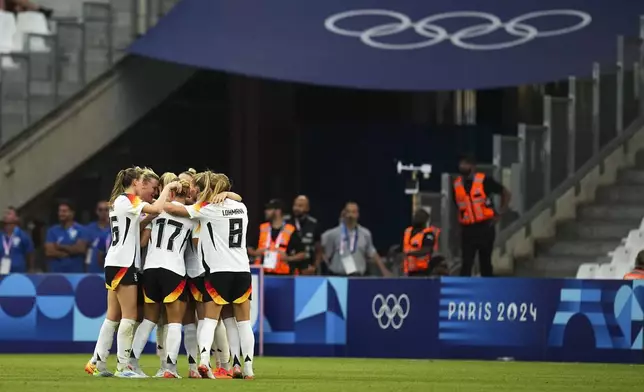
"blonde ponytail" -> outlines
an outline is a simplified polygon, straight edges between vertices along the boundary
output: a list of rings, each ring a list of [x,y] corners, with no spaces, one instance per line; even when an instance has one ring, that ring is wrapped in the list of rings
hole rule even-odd
[[[125,169],[119,171],[116,177],[112,192],[110,197],[109,204],[112,205],[118,196],[125,192],[126,189],[131,186],[133,182],[139,178],[142,174],[142,170],[136,166],[131,168]]]

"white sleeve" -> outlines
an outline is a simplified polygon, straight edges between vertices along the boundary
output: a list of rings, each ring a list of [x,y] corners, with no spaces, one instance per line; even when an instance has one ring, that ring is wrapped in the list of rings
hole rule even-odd
[[[137,216],[141,216],[143,208],[147,205],[149,205],[149,203],[143,201],[139,198],[137,197],[132,200],[128,199],[130,205],[128,206],[127,213]]]
[[[187,205],[185,206],[184,206],[189,215],[191,219],[195,219],[201,217],[200,208],[196,208],[196,205]]]

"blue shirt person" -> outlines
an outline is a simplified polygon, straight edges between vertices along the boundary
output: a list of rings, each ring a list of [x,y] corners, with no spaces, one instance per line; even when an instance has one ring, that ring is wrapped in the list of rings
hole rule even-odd
[[[11,273],[25,273],[33,271],[35,258],[34,245],[29,235],[18,226],[19,222],[19,218],[17,212],[13,207],[9,207],[5,213],[3,221],[4,225],[2,232],[0,232],[0,238],[2,246],[0,249],[0,275]]]
[[[112,242],[112,234],[108,231],[107,233],[103,233],[101,239],[100,237],[95,248],[95,251],[97,255],[98,264],[104,267],[105,257],[107,252]]]
[[[58,211],[59,224],[51,227],[47,230],[45,245],[45,253],[47,257],[47,264],[49,272],[62,273],[81,273],[85,272],[85,260],[88,239],[85,228],[81,225],[74,221],[74,208],[70,201],[59,202]]]
[[[107,201],[99,201],[97,204],[96,212],[98,220],[87,225],[85,229],[87,235],[88,249],[86,259],[87,272],[94,273],[102,273],[104,270],[104,265],[100,261],[98,255],[99,253],[98,248],[104,248],[104,244],[99,244],[105,237],[107,235],[111,236],[111,231],[109,221],[109,205]]]

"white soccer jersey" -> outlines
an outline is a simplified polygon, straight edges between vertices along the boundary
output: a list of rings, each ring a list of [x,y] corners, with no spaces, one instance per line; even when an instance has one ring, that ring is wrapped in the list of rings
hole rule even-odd
[[[191,233],[194,226],[194,222],[188,218],[174,216],[167,213],[163,212],[150,223],[151,231],[150,241],[147,247],[145,270],[153,268],[164,268],[182,276],[186,276],[186,270],[184,258],[184,253],[188,244],[192,239]],[[174,205],[183,205],[173,200]]]
[[[184,257],[186,268],[186,272],[188,277],[193,278],[197,277],[205,273],[205,269],[199,257],[198,247],[194,245],[192,241],[189,241],[187,245],[184,253]],[[199,238],[200,229],[200,225],[197,220],[195,220],[196,224],[192,231],[192,239]]]
[[[139,229],[142,209],[149,203],[144,202],[137,196],[130,194],[121,194],[115,200],[110,209],[110,223],[111,227],[112,241],[106,255],[105,262],[105,267],[129,267],[133,265],[138,269],[141,267],[140,244],[140,227]]]
[[[246,238],[248,221],[247,208],[243,203],[227,199],[222,204],[211,204],[206,202],[186,207],[191,217],[199,220],[200,226],[199,243],[203,258],[211,272],[250,272],[249,260],[246,247]]]

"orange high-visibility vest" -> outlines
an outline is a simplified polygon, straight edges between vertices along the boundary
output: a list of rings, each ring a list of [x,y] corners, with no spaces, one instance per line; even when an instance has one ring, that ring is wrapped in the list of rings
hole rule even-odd
[[[644,270],[636,268],[632,271],[626,274],[624,277],[625,280],[639,280],[644,279]]]
[[[453,184],[456,203],[459,210],[459,220],[462,225],[470,225],[492,219],[495,215],[494,209],[488,206],[489,201],[484,189],[484,185],[485,174],[481,173],[475,173],[471,189],[468,195],[465,189],[462,176],[458,176]]]
[[[281,251],[286,252],[291,238],[296,229],[292,224],[285,224],[278,235],[277,240],[280,240],[278,245],[275,240],[273,240],[271,235],[272,227],[268,221],[260,225],[260,234],[258,244],[258,249],[264,248],[268,251]],[[284,274],[286,275],[290,273],[290,267],[288,263],[284,261],[282,256],[278,255],[277,265],[274,269],[265,268],[264,271],[268,273],[280,274]],[[254,264],[257,265],[261,265],[263,261],[261,256],[255,259]]]
[[[430,226],[412,236],[413,227],[409,227],[404,231],[403,246],[403,252],[406,253],[418,251],[423,247],[423,240],[426,234],[434,233],[435,237],[434,238],[433,251],[438,251],[438,238],[441,231],[437,228]],[[413,256],[407,255],[404,260],[404,273],[406,274],[410,272],[425,271],[429,268],[429,264],[432,254],[431,252],[424,256]]]

